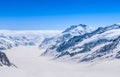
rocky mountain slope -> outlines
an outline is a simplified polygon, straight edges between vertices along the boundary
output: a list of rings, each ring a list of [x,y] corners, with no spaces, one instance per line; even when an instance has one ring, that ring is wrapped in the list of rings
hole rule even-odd
[[[83,31],[80,30],[77,31],[81,32],[81,33],[79,33],[80,34],[74,36],[74,35],[66,40],[59,43],[59,45],[56,45],[54,42],[53,44],[49,43],[51,47],[48,47],[42,55],[49,56],[51,56],[56,59],[61,60],[67,61],[71,60],[69,61],[81,62],[85,62],[97,60],[106,59],[119,59],[120,57],[120,48],[119,50],[120,44],[120,25],[118,24],[113,24],[113,25],[105,27],[100,27],[94,30],[86,32],[87,31],[84,31],[88,29],[83,29]],[[57,36],[54,38],[59,39]],[[74,30],[74,28],[72,28],[71,30],[70,28],[70,32],[72,29]],[[63,36],[60,37],[63,38]],[[82,32],[84,32],[83,34]]]

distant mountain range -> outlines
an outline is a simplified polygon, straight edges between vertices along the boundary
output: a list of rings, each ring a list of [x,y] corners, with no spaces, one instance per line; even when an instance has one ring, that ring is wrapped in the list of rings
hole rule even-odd
[[[37,45],[43,41],[45,37],[46,38],[51,37],[61,32],[59,31],[51,31],[53,30],[49,31],[45,30],[47,31],[16,31],[4,30],[0,30],[0,50],[11,49],[9,48],[16,47],[22,45],[24,46]]]
[[[119,24],[115,24],[105,27],[99,27],[95,29],[92,29],[85,25],[81,24],[76,26],[72,26],[64,31],[60,34],[54,37],[45,39],[39,46],[40,48],[44,48],[45,50],[45,51],[42,55],[46,56],[50,56],[54,58],[55,59],[65,61],[83,62],[87,62],[92,61],[106,59],[119,59],[120,57],[120,48],[119,50],[120,44],[120,26]]]

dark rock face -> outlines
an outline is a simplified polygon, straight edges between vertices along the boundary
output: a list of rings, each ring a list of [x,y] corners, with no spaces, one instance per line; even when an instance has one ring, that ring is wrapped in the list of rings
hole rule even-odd
[[[11,66],[11,64],[5,53],[0,51],[0,64],[1,66],[6,65],[7,66]]]
[[[117,53],[115,57],[119,59],[120,59],[120,51],[118,52]]]

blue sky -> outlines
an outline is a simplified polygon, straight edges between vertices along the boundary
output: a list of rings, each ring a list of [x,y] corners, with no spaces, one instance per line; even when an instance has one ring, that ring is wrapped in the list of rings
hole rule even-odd
[[[89,25],[92,26],[105,26],[120,22],[120,4],[119,6],[120,1],[118,0],[0,0],[0,29],[4,29],[19,30],[46,30],[51,29],[64,29],[72,25],[83,24]]]

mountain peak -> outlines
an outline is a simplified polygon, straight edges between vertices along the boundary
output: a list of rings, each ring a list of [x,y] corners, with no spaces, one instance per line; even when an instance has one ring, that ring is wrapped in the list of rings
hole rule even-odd
[[[84,29],[88,26],[87,25],[81,24],[77,25],[73,25],[65,30],[64,32],[63,30],[63,33],[68,32],[75,29],[79,27],[79,28]]]
[[[88,26],[84,24],[79,24],[78,26],[84,27],[84,28]]]

